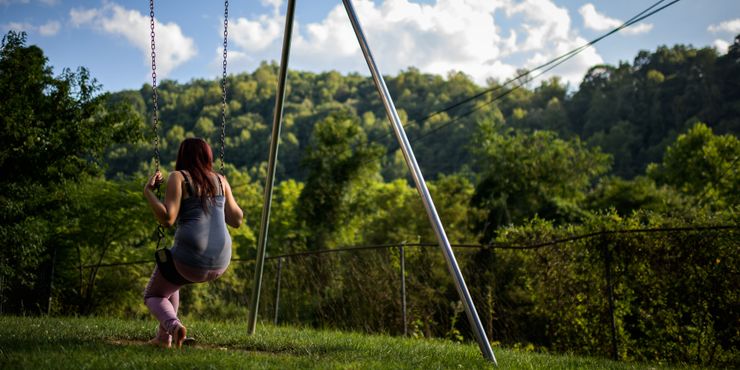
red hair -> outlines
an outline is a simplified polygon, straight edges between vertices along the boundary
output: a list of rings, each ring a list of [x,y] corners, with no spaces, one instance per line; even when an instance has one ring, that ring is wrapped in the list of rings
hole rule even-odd
[[[176,170],[180,171],[185,170],[190,175],[193,187],[195,191],[200,190],[201,202],[203,209],[207,211],[207,201],[216,197],[216,188],[209,176],[212,171],[213,156],[211,148],[204,139],[198,138],[187,138],[181,144],[178,151],[176,166]]]

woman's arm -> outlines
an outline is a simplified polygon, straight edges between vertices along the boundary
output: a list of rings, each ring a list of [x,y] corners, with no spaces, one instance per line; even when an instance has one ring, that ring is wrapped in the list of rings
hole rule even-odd
[[[158,222],[166,227],[170,227],[175,223],[180,207],[180,201],[182,194],[182,184],[183,180],[182,176],[178,171],[170,173],[167,183],[167,188],[165,194],[165,199],[164,203],[157,198],[153,191],[158,184],[162,183],[162,176],[160,172],[155,173],[149,180],[145,186],[144,191],[144,195]]]
[[[233,196],[231,188],[224,175],[216,174],[221,177],[224,188],[224,192],[226,200],[225,209],[225,220],[228,225],[237,228],[241,225],[243,217],[243,212],[236,202]]]

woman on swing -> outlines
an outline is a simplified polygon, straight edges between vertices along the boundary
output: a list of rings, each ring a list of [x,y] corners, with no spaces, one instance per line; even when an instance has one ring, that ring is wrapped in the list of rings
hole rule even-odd
[[[144,294],[145,304],[159,322],[157,336],[149,343],[166,348],[173,346],[180,348],[186,336],[186,328],[177,317],[180,287],[188,282],[199,283],[215,280],[227,270],[231,256],[231,239],[226,225],[238,228],[242,222],[243,212],[236,203],[226,178],[212,170],[213,154],[205,140],[198,138],[187,138],[181,144],[177,155],[176,170],[169,175],[164,202],[159,201],[153,190],[164,181],[159,170],[150,178],[144,189],[144,195],[158,222],[167,227],[171,226],[177,221],[178,225],[171,250],[172,262],[181,279],[168,280],[156,265]]]

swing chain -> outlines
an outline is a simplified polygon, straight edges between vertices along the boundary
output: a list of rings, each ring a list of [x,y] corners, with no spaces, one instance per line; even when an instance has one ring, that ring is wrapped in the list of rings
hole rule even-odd
[[[224,37],[223,44],[223,62],[222,64],[223,68],[221,84],[222,90],[221,128],[220,137],[221,148],[220,149],[220,166],[221,174],[224,175],[225,137],[226,116],[227,102],[227,51],[228,29],[228,9],[229,1],[225,0],[224,5],[224,29],[223,33]]]
[[[155,172],[159,171],[160,164],[159,141],[158,125],[159,121],[158,108],[157,79],[156,68],[155,34],[154,0],[150,0],[150,34],[151,56],[152,82],[152,97],[153,109],[152,116],[153,122],[152,126],[154,137],[154,152]],[[156,231],[157,239],[156,249],[159,250],[162,242],[165,236],[165,231],[163,225],[158,224]],[[156,194],[157,198],[161,198],[161,193],[160,184],[157,184],[156,189]]]
[[[153,123],[152,125],[154,137],[154,153],[155,171],[159,171],[160,164],[159,141],[158,125],[159,121],[158,108],[157,79],[156,68],[155,35],[154,0],[150,0],[150,34],[152,81],[152,98],[153,108],[152,115]],[[159,198],[159,187],[157,187],[157,194]]]

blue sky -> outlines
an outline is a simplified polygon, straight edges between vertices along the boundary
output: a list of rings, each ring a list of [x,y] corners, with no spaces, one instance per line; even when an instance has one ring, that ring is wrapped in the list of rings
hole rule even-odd
[[[483,85],[488,78],[503,80],[520,68],[530,68],[581,45],[641,11],[657,0],[613,0],[353,0],[374,54],[383,73],[392,75],[412,65],[425,72],[446,75],[450,70],[463,71]],[[120,0],[71,1],[57,0],[0,0],[0,31],[25,30],[29,43],[39,45],[45,52],[57,74],[64,68],[87,67],[105,90],[137,89],[150,80],[149,51],[148,2]],[[686,44],[717,47],[722,53],[740,31],[740,0],[683,0],[630,29],[609,37],[552,72],[576,85],[589,66],[599,63],[615,64],[622,60],[631,60],[639,50],[653,50],[660,45]],[[223,14],[223,2],[158,0],[156,4],[158,67],[160,77],[186,82],[194,78],[215,78],[220,75]],[[368,73],[340,0],[298,0],[290,68],[319,72],[329,70]],[[229,73],[253,71],[262,60],[279,60],[286,0],[230,0]]]

